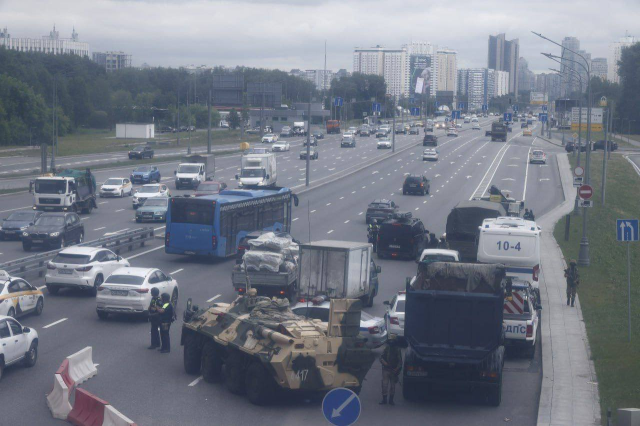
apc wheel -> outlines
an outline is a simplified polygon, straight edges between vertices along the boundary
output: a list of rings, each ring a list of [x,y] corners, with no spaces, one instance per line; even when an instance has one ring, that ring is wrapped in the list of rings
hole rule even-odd
[[[104,279],[102,275],[97,275],[95,279],[93,287],[89,290],[90,295],[95,296],[97,295],[97,291],[99,286],[102,284]]]
[[[272,398],[274,394],[274,383],[272,377],[270,377],[264,367],[257,362],[250,365],[245,376],[245,384],[247,397],[252,404],[257,405],[263,405],[269,402]]]
[[[170,301],[173,306],[174,310],[177,308],[178,300],[178,296],[179,296],[177,287],[175,288],[172,293]]]
[[[225,385],[230,392],[239,395],[245,394],[245,375],[243,369],[241,357],[244,355],[237,353],[230,353],[225,360]]]
[[[202,358],[204,358],[202,350],[199,345],[197,336],[192,334],[187,334],[185,337],[183,356],[184,368],[186,373],[192,375],[200,374],[201,369],[201,364]],[[206,376],[205,379],[207,381]]]
[[[40,297],[37,302],[35,310],[35,315],[39,315],[38,316],[42,314],[44,302],[42,297]]]
[[[30,242],[23,241],[22,244],[24,252],[25,251],[30,251],[32,246]]]
[[[32,342],[28,352],[25,355],[24,362],[24,366],[29,368],[35,366],[36,362],[37,362],[38,354],[37,341],[33,341],[35,342]]]
[[[203,378],[206,382],[211,383],[219,382],[221,378],[222,367],[223,363],[219,350],[215,343],[211,341],[207,341],[204,346],[201,352],[201,370]],[[185,369],[186,367],[186,354],[185,356]],[[185,350],[186,352],[186,345]]]

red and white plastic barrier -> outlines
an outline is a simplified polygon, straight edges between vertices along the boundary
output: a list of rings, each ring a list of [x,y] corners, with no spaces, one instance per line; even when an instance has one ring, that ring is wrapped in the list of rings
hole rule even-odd
[[[136,423],[131,420],[117,410],[113,406],[109,405],[105,407],[104,420],[102,426],[137,426]]]
[[[97,369],[92,360],[92,347],[89,346],[81,350],[74,354],[67,357],[69,365],[69,374],[72,380],[77,384],[83,383],[83,382],[97,374]]]
[[[75,400],[74,405],[67,418],[68,421],[77,426],[99,426],[103,424],[105,408],[108,404],[108,402],[103,400],[83,389],[77,388],[75,391]]]
[[[47,404],[54,418],[66,420],[69,413],[72,409],[71,405],[69,402],[69,388],[60,374],[54,374],[54,382],[52,391],[47,396]]]

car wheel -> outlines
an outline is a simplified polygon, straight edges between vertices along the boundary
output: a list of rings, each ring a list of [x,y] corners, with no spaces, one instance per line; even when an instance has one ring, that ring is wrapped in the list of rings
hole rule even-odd
[[[179,293],[177,288],[174,288],[174,289],[171,296],[171,304],[173,305],[174,309],[175,310],[177,306]]]
[[[12,306],[7,313],[7,316],[10,317],[15,318],[15,310]]]
[[[46,287],[48,291],[49,294],[54,295],[58,294],[59,290],[59,288],[60,287],[47,284]]]
[[[37,341],[33,341],[30,346],[29,350],[25,355],[24,362],[24,366],[29,368],[35,366],[38,356],[38,354]]]
[[[124,190],[121,190],[120,193],[120,198],[123,198],[124,196]]]
[[[104,320],[108,319],[110,313],[102,311],[97,311],[97,314],[100,320]]]
[[[25,251],[30,251],[32,246],[30,242],[23,241],[22,244],[24,252]]]
[[[76,243],[81,244],[82,244],[84,240],[84,233],[82,233],[79,235],[78,242]]]
[[[95,296],[97,295],[97,290],[99,286],[103,283],[103,276],[100,274],[98,274],[95,279],[93,287],[90,290],[90,295]]]
[[[42,314],[44,302],[42,297],[40,297],[37,302],[35,310],[35,315],[39,316],[40,315]]]
[[[249,366],[245,379],[245,385],[247,397],[252,404],[257,405],[264,405],[270,401],[274,394],[274,382],[272,378],[261,364],[256,361]]]

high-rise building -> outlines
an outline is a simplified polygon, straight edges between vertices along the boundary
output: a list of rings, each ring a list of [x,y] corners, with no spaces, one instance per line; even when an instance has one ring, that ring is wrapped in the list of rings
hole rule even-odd
[[[608,71],[607,62],[607,58],[593,58],[591,62],[591,74],[592,76],[601,78],[602,80],[606,80]]]
[[[498,97],[506,95],[510,93],[509,86],[510,79],[510,75],[507,71],[503,71],[493,70],[494,80],[494,84],[493,97]]]
[[[562,42],[561,57],[561,70],[563,73],[563,88],[562,95],[567,96],[574,92],[579,91],[580,85],[579,79],[568,75],[578,73],[583,80],[583,86],[586,86],[586,73],[584,79],[582,75],[583,71],[584,62],[576,53],[580,53],[580,41],[574,37],[565,37]]]
[[[408,63],[405,67],[405,73],[404,96],[408,96],[414,94],[418,79],[422,79],[422,93],[431,96],[435,95],[435,90],[436,80],[434,52],[437,51],[437,46],[425,41],[415,41],[402,46],[407,52],[406,58]]]
[[[620,83],[620,79],[618,71],[618,62],[621,58],[621,53],[623,49],[632,45],[637,42],[635,37],[627,35],[621,38],[616,42],[611,43],[609,47],[608,68],[608,80],[615,83]]]
[[[534,90],[535,86],[535,75],[528,67],[528,63],[525,58],[520,57],[518,63],[518,87],[520,91],[530,91]]]
[[[89,57],[89,44],[84,42],[80,42],[78,33],[73,29],[70,39],[60,38],[59,34],[54,25],[53,29],[48,36],[44,36],[40,38],[12,38],[6,27],[0,31],[0,45],[8,49],[24,52],[38,52],[55,55],[66,54],[76,55],[85,57]]]
[[[451,91],[455,93],[457,90],[457,52],[446,48],[437,50],[435,55],[436,81],[436,91]]]
[[[353,72],[383,76],[387,87],[387,94],[398,97],[406,93],[406,86],[405,82],[406,76],[407,56],[407,52],[405,48],[399,49],[391,49],[378,46],[366,49],[356,48],[353,54]]]
[[[123,52],[93,52],[92,55],[92,60],[105,68],[107,72],[111,72],[122,69],[131,67],[131,55],[127,54]]]
[[[462,69],[458,70],[458,95],[467,97],[468,107],[469,110],[481,110],[483,104],[488,104],[492,98],[508,94],[509,74],[505,71],[498,71],[487,68],[474,68],[470,69]]]
[[[562,94],[562,87],[564,83],[562,75],[555,73],[542,73],[537,75],[536,76],[536,85],[535,90],[538,92],[546,93],[550,101],[560,98]]]
[[[495,36],[489,36],[488,47],[488,68],[500,71],[505,71],[509,73],[509,92],[517,94],[518,90],[518,71],[519,49],[519,39],[509,40],[505,40],[505,34],[499,34]]]
[[[331,81],[334,77],[334,73],[330,70],[318,69],[316,70],[306,70],[303,77],[314,84],[317,90],[325,90],[330,88]]]

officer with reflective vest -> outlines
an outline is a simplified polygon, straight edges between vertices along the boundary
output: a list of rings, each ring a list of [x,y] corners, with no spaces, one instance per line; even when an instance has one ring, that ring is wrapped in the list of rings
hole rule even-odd
[[[155,349],[160,347],[160,315],[157,310],[162,306],[162,302],[160,296],[159,289],[154,286],[151,290],[151,294],[152,296],[148,310],[149,310],[149,318],[151,325],[151,344],[147,349]]]
[[[173,306],[170,301],[170,297],[168,293],[163,293],[161,297],[162,301],[162,306],[158,308],[158,312],[160,315],[160,332],[161,344],[160,353],[170,353],[170,337],[169,332],[171,324],[174,319],[174,310]]]

